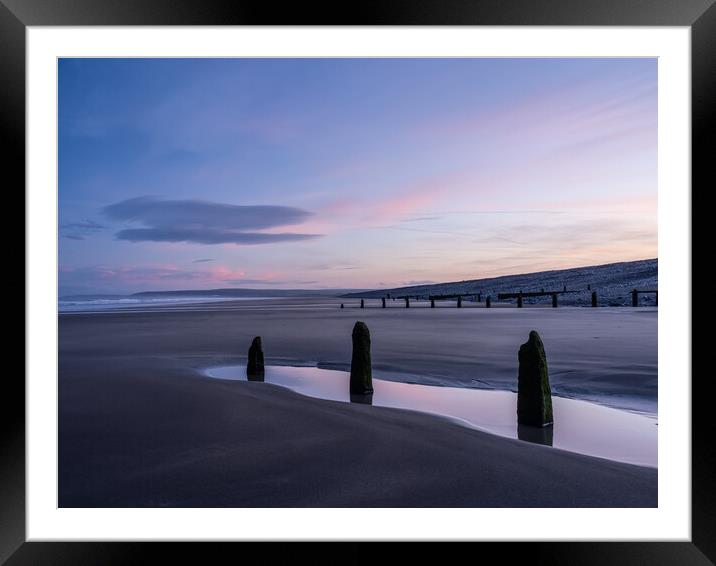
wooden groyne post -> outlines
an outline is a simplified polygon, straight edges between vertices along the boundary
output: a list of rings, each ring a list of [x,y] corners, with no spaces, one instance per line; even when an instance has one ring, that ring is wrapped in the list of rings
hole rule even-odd
[[[365,305],[363,299],[361,299],[360,304],[360,308],[363,309]]]
[[[558,306],[558,298],[557,293],[553,293],[551,296],[552,302],[552,308],[557,308]]]
[[[461,308],[462,306],[462,296],[459,295],[457,298],[457,308]]]
[[[406,295],[405,300],[405,308],[409,308],[410,306],[409,296],[408,298]]]
[[[431,308],[435,308],[435,300],[436,299],[432,298],[430,300],[430,306]]]
[[[248,381],[264,381],[265,372],[264,361],[264,354],[262,348],[262,342],[261,337],[256,336],[253,340],[248,351],[246,372]]]
[[[491,297],[489,296],[486,297],[485,306],[487,308],[491,308]]]
[[[382,303],[382,308],[386,308],[386,298],[384,297],[381,299]]]
[[[539,427],[545,427],[553,424],[553,416],[551,394],[546,356],[543,343],[537,331],[533,330],[529,333],[529,338],[527,342],[521,345],[518,354],[519,367],[518,372],[518,393],[517,408],[518,424]]]
[[[520,292],[517,297],[517,306],[518,308],[522,308],[523,306],[523,297],[521,292]]]
[[[355,323],[352,334],[352,342],[353,346],[351,364],[349,388],[351,394],[369,394],[373,393],[372,380],[371,345],[370,331],[364,322],[359,321]]]
[[[597,301],[597,295],[596,291],[592,291],[591,296],[591,307],[596,307],[598,306]]]
[[[638,307],[638,294],[648,294],[652,293],[655,294],[655,306],[658,306],[658,290],[640,290],[634,289],[631,291],[632,301],[632,307]]]

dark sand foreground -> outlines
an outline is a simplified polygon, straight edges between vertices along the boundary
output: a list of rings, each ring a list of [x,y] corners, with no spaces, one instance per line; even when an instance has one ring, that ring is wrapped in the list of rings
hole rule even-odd
[[[635,329],[646,315],[625,309],[525,309],[504,314],[495,309],[418,311],[342,310],[293,300],[294,308],[274,308],[254,302],[219,308],[161,312],[61,315],[59,321],[59,499],[60,507],[280,507],[284,506],[553,507],[640,507],[657,505],[657,471],[583,456],[478,432],[434,416],[398,410],[312,399],[269,384],[213,380],[199,374],[199,367],[243,362],[251,336],[263,335],[268,363],[316,362],[335,365],[350,360],[350,329],[357,318],[367,321],[373,333],[375,363],[418,375],[461,376],[469,366],[480,368],[481,352],[500,339],[497,330],[509,328],[503,340],[516,339],[513,357],[524,335],[521,327],[548,328],[560,318],[558,328],[577,337],[605,324]],[[609,312],[623,312],[607,319]]]

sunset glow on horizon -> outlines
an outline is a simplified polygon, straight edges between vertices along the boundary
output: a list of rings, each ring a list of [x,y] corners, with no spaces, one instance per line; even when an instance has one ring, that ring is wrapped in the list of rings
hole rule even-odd
[[[657,59],[60,59],[59,66],[59,295],[232,287],[276,289],[379,288],[463,280],[657,257]]]

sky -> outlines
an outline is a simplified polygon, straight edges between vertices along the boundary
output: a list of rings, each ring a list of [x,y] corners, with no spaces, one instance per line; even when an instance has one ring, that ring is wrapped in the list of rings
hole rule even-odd
[[[149,290],[235,288],[376,288],[461,280],[657,257],[657,59],[106,59],[59,59],[59,295],[86,293],[127,293]]]

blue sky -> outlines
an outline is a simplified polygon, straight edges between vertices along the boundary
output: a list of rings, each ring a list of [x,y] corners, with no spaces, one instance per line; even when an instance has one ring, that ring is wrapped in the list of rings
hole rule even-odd
[[[236,287],[281,288],[369,288],[433,281],[458,280],[657,256],[657,59],[64,59],[59,61],[59,163],[60,293],[113,293],[157,289]]]

